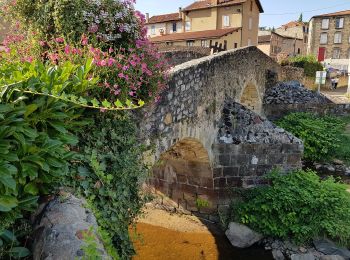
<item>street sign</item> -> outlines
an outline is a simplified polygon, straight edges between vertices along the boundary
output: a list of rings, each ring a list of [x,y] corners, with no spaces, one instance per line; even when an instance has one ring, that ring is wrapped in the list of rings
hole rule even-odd
[[[326,71],[317,71],[316,74],[316,81],[315,83],[319,85],[324,85],[326,83],[326,79],[327,73]]]

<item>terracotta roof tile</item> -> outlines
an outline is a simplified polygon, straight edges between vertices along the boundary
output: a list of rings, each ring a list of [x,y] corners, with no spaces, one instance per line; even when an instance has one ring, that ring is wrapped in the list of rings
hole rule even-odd
[[[280,28],[291,28],[299,26],[305,26],[305,23],[304,22],[294,21],[290,21],[292,22],[288,22],[288,23],[281,26]]]
[[[199,31],[195,32],[176,33],[159,36],[151,38],[150,41],[156,43],[164,42],[179,41],[187,40],[208,39],[213,39],[222,37],[237,31],[241,28],[236,27],[238,28],[230,28],[214,30]]]
[[[313,18],[322,17],[340,16],[343,15],[350,15],[350,10],[343,10],[345,11],[341,11],[332,13],[324,14],[313,16]]]
[[[172,21],[176,21],[183,20],[179,17],[179,13],[169,13],[171,14],[166,14],[162,15],[152,16],[149,20],[148,24],[160,23],[165,22]]]

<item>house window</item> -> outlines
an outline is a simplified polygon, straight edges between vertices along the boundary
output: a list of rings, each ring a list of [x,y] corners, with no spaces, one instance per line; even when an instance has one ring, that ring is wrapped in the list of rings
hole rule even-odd
[[[156,34],[156,29],[154,25],[152,26],[151,27],[151,34],[154,35]]]
[[[173,46],[174,42],[166,42],[166,45],[169,46]]]
[[[253,1],[251,1],[250,4],[250,10],[252,13],[253,9]]]
[[[344,27],[344,18],[336,18],[336,28],[339,28],[337,29],[342,28]]]
[[[328,34],[326,33],[321,33],[320,38],[320,44],[327,44],[328,42]]]
[[[329,29],[329,19],[328,18],[326,19],[322,19],[322,23],[321,28],[324,29]]]
[[[248,46],[251,46],[252,44],[252,42],[250,38],[248,40]]]
[[[298,55],[302,54],[301,53],[301,49],[299,47],[297,51]]]
[[[230,17],[228,15],[224,15],[223,18],[223,27],[229,27],[230,25]]]
[[[308,37],[306,35],[304,38],[304,43],[307,43],[308,41]]]
[[[253,22],[253,18],[251,17],[249,17],[249,25],[248,23],[249,30],[252,30]]]
[[[173,32],[177,32],[177,24],[175,21],[172,25],[172,28]]]
[[[185,31],[190,31],[191,29],[191,22],[190,21],[186,21],[185,24]]]
[[[207,40],[201,40],[201,46],[204,47],[209,47],[209,44]]]
[[[234,48],[238,48],[238,43],[234,43]]]
[[[340,53],[340,48],[334,48],[333,50],[333,54],[332,58],[335,59],[340,59],[340,55],[341,51]]]
[[[190,41],[186,41],[186,46],[194,46],[194,41],[192,40],[188,40]]]
[[[340,32],[336,32],[334,36],[334,43],[338,43],[338,44],[342,42],[342,33]]]

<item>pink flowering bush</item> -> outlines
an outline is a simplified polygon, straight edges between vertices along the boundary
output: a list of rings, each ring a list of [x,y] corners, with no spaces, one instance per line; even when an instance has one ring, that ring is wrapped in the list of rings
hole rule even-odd
[[[133,1],[99,0],[85,2],[80,22],[84,25],[81,32],[78,39],[76,34],[73,41],[70,33],[65,34],[65,29],[59,26],[52,16],[52,24],[40,23],[40,19],[36,20],[32,6],[28,7],[26,0],[8,1],[10,4],[5,8],[12,17],[22,17],[19,21],[28,21],[31,26],[32,30],[24,35],[23,28],[17,23],[12,32],[4,41],[5,53],[0,54],[0,59],[10,62],[42,62],[47,66],[61,66],[67,62],[75,66],[81,66],[91,59],[93,62],[89,77],[98,80],[94,89],[85,94],[104,104],[108,108],[114,105],[121,106],[121,104],[141,104],[158,99],[158,94],[165,88],[166,72],[168,67],[163,58],[145,37],[144,16],[132,8]],[[44,5],[50,10],[50,0],[44,4],[38,3],[38,6]],[[59,4],[63,8],[65,1],[55,1],[55,6]],[[52,31],[43,30],[42,25],[46,28],[52,28]],[[71,4],[67,3],[64,8],[69,8]],[[41,39],[44,32],[46,37]]]

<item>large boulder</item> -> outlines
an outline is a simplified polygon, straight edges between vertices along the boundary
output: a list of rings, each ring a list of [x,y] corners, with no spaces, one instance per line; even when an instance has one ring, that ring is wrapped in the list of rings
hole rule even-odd
[[[238,223],[232,222],[229,225],[229,227],[225,233],[227,237],[230,241],[233,246],[240,248],[247,248],[251,246],[262,239],[263,237],[262,235],[252,230],[246,226]]]
[[[345,248],[339,247],[333,242],[327,239],[315,239],[313,242],[316,249],[320,252],[326,255],[337,255],[342,257],[347,260],[349,260],[350,258],[350,252],[349,250]]]
[[[89,259],[90,256],[84,252],[87,247],[86,240],[94,238],[96,244],[95,248],[101,259],[111,259],[107,254],[100,240],[97,231],[98,227],[94,216],[90,210],[85,207],[85,201],[81,199],[77,198],[70,194],[60,195],[42,206],[41,211],[36,213],[35,220],[35,233],[33,245],[33,260],[64,260]]]

